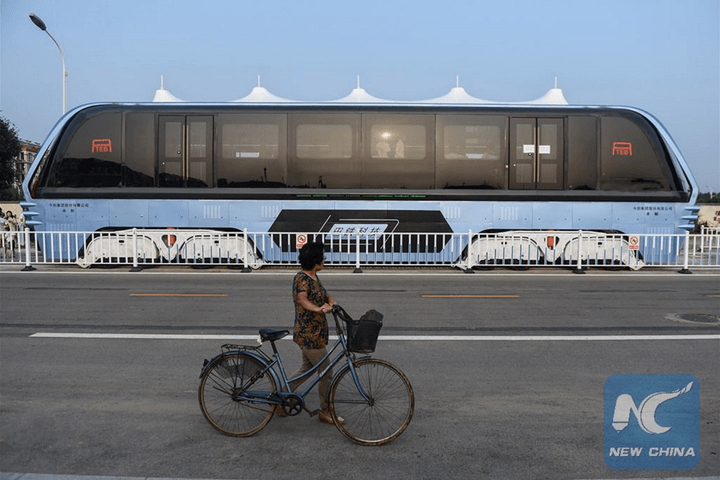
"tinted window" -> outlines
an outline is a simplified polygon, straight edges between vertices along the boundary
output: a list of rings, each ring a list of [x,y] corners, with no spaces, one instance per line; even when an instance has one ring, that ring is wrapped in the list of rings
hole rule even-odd
[[[434,138],[435,115],[379,114],[363,114],[363,136],[365,140],[362,170],[362,188],[401,188],[424,189],[433,188],[435,183]]]
[[[370,130],[371,146],[371,158],[421,159],[426,157],[426,143],[427,129],[422,125],[417,125],[380,124],[376,125],[372,125]]]
[[[630,119],[618,117],[601,117],[601,172],[600,185],[602,190],[631,191],[656,190],[670,190],[670,180],[665,176],[666,165],[663,151],[655,135],[647,125],[643,125]]]
[[[437,151],[436,188],[479,188],[502,189],[506,187],[506,155],[505,151],[506,133],[506,118],[498,116],[463,115],[438,115],[437,120]]]
[[[597,117],[579,117],[569,116],[568,121],[568,178],[567,185],[569,190],[595,190],[597,186]]]
[[[296,126],[296,153],[298,158],[305,159],[346,159],[351,158],[353,151],[353,133],[350,125],[300,124]]]
[[[218,114],[219,155],[216,159],[216,172],[218,187],[257,187],[284,186],[286,177],[286,115],[276,114]]]
[[[48,180],[48,185],[56,187],[119,187],[122,181],[121,160],[121,113],[102,113],[86,118],[79,118],[69,127],[70,135],[65,137],[66,141],[59,146],[59,154],[55,159],[55,163]]]
[[[155,171],[155,114],[127,114],[126,119],[126,125],[125,146],[123,163],[124,167],[124,186],[131,187],[154,187]]]
[[[360,162],[359,139],[361,118],[359,114],[337,114],[316,113],[312,114],[288,114],[289,151],[288,156],[288,182],[289,186],[321,188],[351,188],[360,186]]]

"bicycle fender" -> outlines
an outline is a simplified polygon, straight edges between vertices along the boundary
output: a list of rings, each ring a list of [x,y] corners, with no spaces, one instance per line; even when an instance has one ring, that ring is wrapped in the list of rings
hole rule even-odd
[[[240,354],[252,357],[258,361],[263,365],[268,366],[267,360],[260,355],[250,350],[230,350],[232,351],[223,352],[217,355],[209,360],[205,359],[202,366],[199,378],[201,378],[209,366],[215,363],[220,361],[221,359],[230,355]],[[271,367],[268,371],[272,376],[278,385],[278,378],[274,370]]]
[[[224,353],[222,353],[217,355],[209,360],[208,359],[204,359],[199,378],[201,378],[207,369],[209,365],[216,361],[218,358],[224,355]]]

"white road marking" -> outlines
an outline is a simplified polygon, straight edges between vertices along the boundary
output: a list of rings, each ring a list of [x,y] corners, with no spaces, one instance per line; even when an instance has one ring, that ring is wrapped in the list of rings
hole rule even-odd
[[[517,335],[503,336],[477,336],[469,335],[465,336],[451,335],[381,335],[377,340],[384,341],[651,341],[674,340],[720,340],[720,335],[707,335],[577,335],[555,336],[521,336]],[[257,340],[259,335],[203,335],[181,334],[138,334],[116,333],[65,333],[39,332],[29,336],[33,338],[116,339],[141,340]],[[291,334],[283,340],[291,340]],[[330,336],[332,341],[338,337]]]

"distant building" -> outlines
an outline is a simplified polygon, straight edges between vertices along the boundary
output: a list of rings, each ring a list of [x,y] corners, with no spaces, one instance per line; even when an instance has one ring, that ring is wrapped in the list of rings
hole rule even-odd
[[[13,187],[20,191],[22,183],[27,173],[39,150],[41,144],[31,141],[22,139],[20,140],[21,146],[21,150],[19,156],[15,159]]]

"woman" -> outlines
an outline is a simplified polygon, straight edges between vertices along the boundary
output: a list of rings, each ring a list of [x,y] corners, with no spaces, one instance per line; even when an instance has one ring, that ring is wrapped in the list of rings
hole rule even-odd
[[[327,353],[326,346],[328,341],[329,327],[325,315],[330,312],[335,302],[322,285],[317,274],[324,267],[324,245],[320,242],[311,242],[305,244],[301,249],[298,256],[302,269],[294,278],[292,291],[295,308],[294,340],[300,347],[302,354],[302,366],[290,377],[293,378],[307,371],[320,361]],[[319,420],[332,424],[333,420],[328,410],[327,397],[329,382],[332,377],[332,370],[320,379],[318,386],[321,410],[319,414]],[[295,390],[305,379],[291,383],[291,389]],[[320,366],[320,371],[327,366],[327,361]]]

